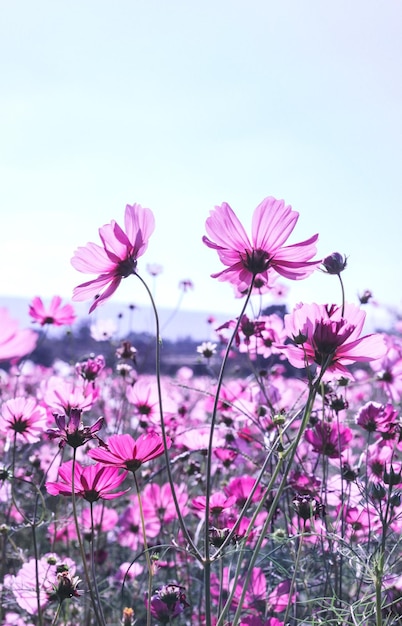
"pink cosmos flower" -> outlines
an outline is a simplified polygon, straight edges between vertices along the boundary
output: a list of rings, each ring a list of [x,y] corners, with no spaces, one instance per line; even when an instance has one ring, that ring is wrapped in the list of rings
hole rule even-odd
[[[216,250],[221,261],[228,268],[211,276],[222,281],[228,281],[235,285],[238,291],[245,292],[257,276],[258,287],[270,286],[274,272],[293,280],[303,279],[310,275],[320,262],[309,261],[316,253],[317,234],[305,241],[285,247],[283,245],[293,231],[299,216],[290,206],[286,206],[283,200],[267,197],[255,209],[252,220],[252,237],[250,241],[241,223],[229,205],[225,203],[211,211],[210,216],[206,221],[206,230],[209,237],[203,236],[203,242],[209,247]]]
[[[378,361],[372,362],[372,369],[376,372],[379,385],[385,392],[392,401],[398,403],[402,397],[402,347],[399,338],[388,334],[384,336],[387,347],[387,351],[384,357]]]
[[[280,612],[285,610],[289,603],[292,605],[296,602],[297,596],[294,592],[290,595],[291,584],[291,580],[284,580],[278,584],[268,596],[268,604],[271,610],[275,612]]]
[[[219,492],[215,492],[210,497],[210,516],[216,516],[220,515],[223,511],[227,511],[235,504],[236,500],[236,496],[226,496],[226,494]],[[192,506],[195,511],[205,511],[206,507],[206,496],[198,496],[192,500]]]
[[[81,247],[76,250],[71,261],[74,268],[83,273],[98,274],[97,278],[81,284],[74,289],[73,300],[78,301],[84,301],[91,298],[96,298],[89,310],[90,314],[103,301],[107,299],[115,292],[123,278],[135,273],[137,265],[137,259],[145,253],[148,245],[148,240],[155,227],[154,216],[150,209],[142,207],[138,204],[125,206],[125,231],[113,220],[99,229],[99,235],[102,242],[102,246],[89,242],[85,247]]]
[[[345,304],[343,312],[341,307],[336,305],[298,304],[292,313],[285,316],[285,327],[288,337],[294,341],[294,345],[283,346],[288,358],[293,366],[301,368],[314,363],[320,366],[325,365],[328,371],[344,374],[350,377],[350,373],[345,366],[357,362],[365,362],[379,359],[385,354],[386,346],[382,336],[378,334],[372,334],[360,337],[366,316],[365,312],[351,304]]]
[[[109,500],[116,498],[127,492],[127,490],[116,492],[114,490],[121,485],[127,475],[127,471],[123,472],[119,474],[118,468],[101,466],[98,464],[84,467],[75,461],[74,476],[74,493],[82,497],[87,501],[92,503],[100,499]],[[72,495],[73,461],[71,460],[61,464],[58,473],[61,482],[46,482],[47,491],[52,495],[61,495],[68,496]]]
[[[173,619],[181,614],[186,608],[190,606],[187,602],[184,588],[175,584],[167,584],[157,589],[151,597],[150,604],[150,610],[153,617],[164,624],[170,623]]]
[[[56,295],[52,299],[49,308],[46,309],[41,298],[39,297],[35,297],[29,306],[29,314],[33,319],[34,321],[39,322],[41,326],[48,325],[62,326],[71,324],[75,321],[76,317],[73,307],[69,304],[61,305],[62,300],[61,297]]]
[[[177,518],[177,514],[172,494],[172,489],[170,484],[166,483],[161,486],[156,483],[148,483],[144,489],[142,496],[144,509],[153,507],[161,521],[165,525],[171,522]],[[188,513],[187,505],[188,496],[186,487],[183,483],[179,485],[175,485],[175,492],[181,512],[183,517]]]
[[[86,385],[83,381],[79,383],[64,379],[60,376],[52,376],[44,383],[43,394],[43,399],[45,404],[52,410],[59,410],[64,412],[69,416],[71,409],[79,409],[83,411],[90,410],[100,394],[99,389],[91,385]]]
[[[348,446],[353,437],[352,431],[347,427],[335,422],[329,422],[319,421],[314,427],[314,429],[307,429],[305,433],[305,438],[312,446],[315,452],[322,454],[331,458],[337,458]]]
[[[375,402],[369,401],[359,409],[356,418],[356,423],[368,432],[373,432],[378,431],[386,434],[395,432],[395,428],[398,423],[398,414],[397,412],[390,403],[385,405]]]
[[[99,355],[95,356],[92,355],[87,358],[77,363],[75,367],[76,372],[86,381],[89,381],[93,383],[100,374],[105,368],[106,364],[105,359],[103,355]]]
[[[37,613],[39,604],[42,609],[52,600],[57,599],[61,601],[67,597],[78,596],[77,586],[80,581],[75,574],[76,565],[71,559],[66,558],[61,561],[55,553],[48,553],[38,560],[32,558],[24,563],[16,575],[6,575],[4,581],[4,587],[12,592],[18,605],[31,615]],[[37,577],[39,588],[39,598],[37,587]]]
[[[0,432],[5,432],[12,436],[20,435],[25,441],[25,443],[32,443],[40,440],[43,435],[47,420],[47,414],[45,409],[37,404],[34,398],[16,397],[5,402],[1,408],[0,421]]]
[[[130,434],[114,435],[108,438],[107,449],[101,448],[91,450],[87,453],[91,458],[104,464],[119,468],[123,468],[134,473],[143,463],[158,457],[164,453],[163,438],[154,432],[149,432],[138,437],[136,442]],[[171,445],[171,440],[167,437],[168,449]]]
[[[158,390],[155,382],[140,377],[133,386],[128,386],[126,393],[127,400],[135,407],[135,413],[138,419],[139,425],[144,428],[148,427],[153,423],[155,428],[160,422],[160,412]],[[164,395],[164,415],[165,419],[175,412],[176,407],[166,392]]]
[[[77,448],[83,445],[92,439],[99,439],[97,434],[103,426],[104,421],[103,417],[98,418],[92,426],[84,426],[82,419],[82,409],[76,408],[71,408],[67,415],[59,415],[54,412],[54,416],[57,428],[48,429],[46,433],[50,440],[59,439],[59,448],[64,448],[66,444],[73,448]]]
[[[242,508],[245,504],[254,485],[255,487],[256,479],[248,474],[243,476],[237,476],[233,478],[225,488],[225,493],[229,496],[235,496],[236,500],[236,505]],[[262,489],[260,485],[258,485],[253,495],[252,502],[258,501],[261,495]]]
[[[143,535],[141,531],[142,523],[140,510],[137,501],[133,504],[127,506],[120,517],[116,528],[117,532],[117,541],[120,546],[128,547],[135,552],[143,542]],[[154,507],[150,507],[148,502],[144,509],[144,517],[146,536],[149,540],[153,539],[159,535],[161,531],[161,521]]]
[[[118,513],[113,508],[107,508],[103,503],[92,506],[92,514],[89,508],[85,508],[82,512],[81,517],[81,523],[84,533],[90,533],[93,523],[95,529],[100,532],[107,532],[113,530],[116,526],[118,519]]]
[[[20,358],[28,354],[33,351],[36,345],[38,337],[38,334],[28,329],[21,330],[17,321],[11,318],[6,308],[0,308],[0,361]]]

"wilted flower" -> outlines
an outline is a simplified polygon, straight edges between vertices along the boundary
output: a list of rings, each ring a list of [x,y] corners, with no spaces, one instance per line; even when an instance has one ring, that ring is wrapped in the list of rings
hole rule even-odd
[[[309,494],[296,494],[293,500],[293,506],[299,518],[305,521],[310,520],[313,518],[316,519],[325,515],[325,505],[320,503]]]
[[[121,626],[133,626],[134,624],[134,612],[133,608],[125,607],[122,613]]]
[[[367,289],[363,292],[363,293],[358,296],[359,300],[362,305],[367,304],[373,297],[373,295],[371,291]]]
[[[56,600],[61,604],[64,600],[81,596],[77,588],[81,580],[78,576],[73,576],[69,571],[67,566],[59,565],[61,566],[56,566],[56,581],[53,585],[53,589],[48,591],[49,600]]]

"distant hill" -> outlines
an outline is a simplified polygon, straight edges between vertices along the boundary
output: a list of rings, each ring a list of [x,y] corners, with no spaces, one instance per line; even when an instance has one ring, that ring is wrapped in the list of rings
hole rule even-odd
[[[99,321],[112,320],[116,323],[118,336],[124,336],[131,331],[136,333],[143,332],[155,334],[155,324],[151,307],[137,306],[130,310],[130,304],[112,301],[105,303],[89,316],[88,311],[89,307],[88,303],[72,303],[77,315],[76,325],[84,323],[93,324]],[[162,338],[173,340],[189,338],[202,341],[214,338],[213,328],[230,319],[230,315],[220,313],[182,310],[176,312],[172,309],[162,308],[158,310],[159,314]],[[0,307],[7,308],[11,316],[19,320],[22,327],[39,328],[37,324],[33,324],[28,312],[29,305],[31,300],[20,297],[14,297],[0,296]],[[208,324],[207,318],[212,315],[218,320],[212,325]],[[44,299],[46,305],[51,300]]]

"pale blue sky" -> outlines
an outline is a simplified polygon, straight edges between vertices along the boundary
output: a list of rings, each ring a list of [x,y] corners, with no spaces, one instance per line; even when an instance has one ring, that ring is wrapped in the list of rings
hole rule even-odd
[[[161,306],[175,305],[178,295],[177,283],[185,277],[193,280],[196,289],[184,299],[184,307],[237,313],[241,304],[232,298],[232,288],[208,277],[222,268],[215,253],[201,244],[205,220],[213,206],[227,200],[249,230],[253,208],[268,194],[285,199],[301,216],[290,244],[320,232],[319,257],[338,249],[349,256],[349,270],[344,274],[348,299],[356,302],[356,293],[370,287],[379,302],[399,306],[402,300],[400,271],[402,176],[402,4],[396,0],[278,1],[102,0],[0,0],[0,133],[1,295],[70,297],[73,286],[90,278],[75,271],[69,262],[75,248],[97,238],[98,227],[114,218],[122,224],[125,204],[137,202],[154,210],[157,228],[139,268],[156,261],[165,267],[157,285],[157,299]],[[290,301],[336,301],[340,297],[336,279],[318,274],[306,281],[291,283]],[[141,304],[146,298],[139,284],[126,279],[117,299]]]

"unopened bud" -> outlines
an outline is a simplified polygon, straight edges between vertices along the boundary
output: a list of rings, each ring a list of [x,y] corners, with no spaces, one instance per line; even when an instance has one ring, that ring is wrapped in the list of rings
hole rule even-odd
[[[347,257],[342,255],[337,252],[335,252],[325,258],[322,263],[324,268],[325,272],[332,275],[338,275],[346,268],[347,262]]]

